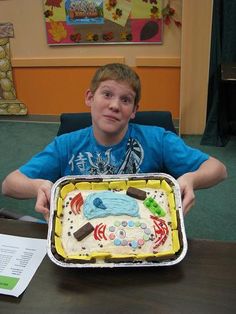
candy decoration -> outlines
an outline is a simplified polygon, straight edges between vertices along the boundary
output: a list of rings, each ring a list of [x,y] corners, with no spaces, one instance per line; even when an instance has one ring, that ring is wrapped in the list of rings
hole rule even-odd
[[[120,246],[121,244],[121,240],[120,240],[116,238],[114,241],[114,245],[116,246]]]
[[[165,211],[164,210],[154,199],[155,198],[149,197],[145,199],[143,203],[144,203],[144,204],[152,213],[153,214],[156,216],[160,216],[162,217],[166,215]]]
[[[67,194],[75,189],[75,187],[73,183],[71,183],[64,185],[61,189],[60,194],[63,200],[65,198]]]
[[[83,240],[86,237],[91,233],[93,232],[94,228],[90,222],[87,223],[80,228],[75,232],[74,233],[74,237],[79,241]]]
[[[128,187],[127,191],[126,192],[127,195],[134,198],[141,200],[145,200],[146,196],[146,192],[140,189],[133,187]]]

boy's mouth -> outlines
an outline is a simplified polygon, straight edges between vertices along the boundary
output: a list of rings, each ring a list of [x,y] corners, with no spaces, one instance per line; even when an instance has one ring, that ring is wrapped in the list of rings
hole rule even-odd
[[[109,115],[103,115],[103,117],[109,120],[114,121],[120,121],[117,117]]]

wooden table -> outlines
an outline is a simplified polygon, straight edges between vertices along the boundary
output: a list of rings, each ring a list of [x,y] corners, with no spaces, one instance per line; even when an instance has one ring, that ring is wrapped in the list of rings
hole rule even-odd
[[[202,240],[189,240],[189,248],[186,256],[182,262],[175,266],[163,267],[112,269],[66,269],[53,264],[50,259],[46,256],[24,293],[18,298],[0,295],[0,313],[17,313],[81,313],[95,314],[138,313],[146,314],[153,313],[182,313],[201,313],[234,313],[236,308],[236,242],[231,243]],[[47,236],[47,225],[4,219],[0,219],[0,232],[6,234],[43,238]]]

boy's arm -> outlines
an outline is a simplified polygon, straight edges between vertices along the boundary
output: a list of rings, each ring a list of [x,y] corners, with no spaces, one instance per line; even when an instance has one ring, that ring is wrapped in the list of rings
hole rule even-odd
[[[50,181],[42,179],[33,179],[29,178],[23,174],[19,170],[15,170],[7,176],[4,180],[2,184],[2,193],[7,196],[22,199],[37,198],[35,209],[44,215],[47,220],[48,218],[49,210],[50,194],[53,183]]]
[[[217,184],[223,180],[226,179],[227,175],[226,166],[218,160],[212,157],[210,157],[207,161],[203,162],[201,166],[197,170],[193,172],[189,172],[179,177],[178,180],[180,186],[182,197],[184,214],[186,214],[189,210],[194,204],[195,199],[194,190],[204,188],[208,188]]]
[[[11,172],[4,180],[2,184],[2,193],[5,195],[15,198],[24,199],[33,198],[37,196],[38,189],[39,187],[45,180],[41,179],[33,179],[29,178],[23,174],[18,170],[14,170],[16,171]]]

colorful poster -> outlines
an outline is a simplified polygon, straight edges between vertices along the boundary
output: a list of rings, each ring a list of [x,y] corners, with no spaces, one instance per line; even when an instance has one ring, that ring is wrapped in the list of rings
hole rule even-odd
[[[123,44],[140,44],[145,43],[162,44],[163,25],[162,10],[162,0],[70,0],[43,0],[44,9],[44,13],[46,25],[47,41],[49,45],[99,44],[116,43]]]
[[[66,21],[68,25],[85,24],[102,24],[104,23],[103,14],[103,1],[101,0],[70,0],[66,0],[65,3]]]

